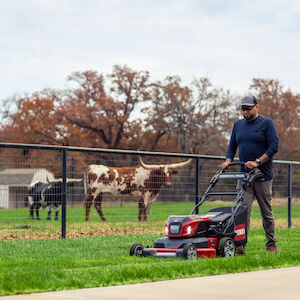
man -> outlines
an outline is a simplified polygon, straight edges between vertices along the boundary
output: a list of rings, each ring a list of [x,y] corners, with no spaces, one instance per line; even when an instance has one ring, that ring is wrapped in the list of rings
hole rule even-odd
[[[260,209],[264,231],[266,236],[266,248],[267,252],[277,252],[275,229],[274,218],[271,205],[272,195],[273,169],[272,166],[273,157],[278,151],[278,137],[276,128],[272,120],[258,114],[259,108],[257,100],[254,96],[246,96],[241,101],[241,108],[244,118],[235,122],[233,128],[225,162],[221,166],[223,170],[229,168],[229,164],[233,159],[239,147],[239,160],[246,163],[241,167],[241,171],[248,172],[254,168],[259,168],[264,176],[258,179],[254,182],[252,187],[248,187],[243,198],[242,205],[248,206],[248,222],[247,231],[249,230],[251,209],[254,198],[257,199]],[[237,254],[245,254],[246,250],[245,247],[237,247]]]

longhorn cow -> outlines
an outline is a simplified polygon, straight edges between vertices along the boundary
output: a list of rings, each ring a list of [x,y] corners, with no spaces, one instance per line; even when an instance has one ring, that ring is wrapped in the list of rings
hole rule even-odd
[[[28,191],[29,208],[30,214],[31,219],[34,219],[34,209],[36,212],[36,218],[40,221],[39,210],[40,206],[47,206],[48,213],[47,220],[50,220],[51,212],[51,208],[53,205],[55,212],[55,220],[58,220],[58,215],[61,204],[62,190],[62,178],[58,179],[51,180],[46,183],[40,181],[34,182],[29,186]],[[76,182],[82,181],[82,179],[71,179],[67,178],[67,186],[69,186]]]
[[[102,211],[102,198],[103,194],[109,194],[118,199],[125,196],[135,198],[138,202],[139,208],[138,221],[147,221],[147,214],[150,211],[151,203],[155,201],[159,195],[162,186],[171,186],[171,176],[177,173],[177,169],[182,168],[191,163],[192,159],[190,159],[184,162],[162,165],[149,165],[144,163],[140,157],[140,166],[115,168],[102,165],[89,165],[86,178],[87,182],[87,196],[85,200],[85,221],[89,220],[90,209],[93,203],[102,221],[106,221]]]

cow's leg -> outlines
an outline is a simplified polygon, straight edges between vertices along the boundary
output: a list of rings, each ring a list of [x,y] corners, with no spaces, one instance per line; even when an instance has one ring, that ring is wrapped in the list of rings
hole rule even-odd
[[[58,220],[59,219],[58,216],[60,208],[60,205],[57,205],[55,208],[55,220]]]
[[[37,220],[40,220],[39,213],[40,203],[35,203],[35,207],[36,215]]]
[[[143,221],[148,221],[147,218],[147,210],[145,206],[146,205],[144,205],[142,213],[143,213]]]
[[[149,213],[151,205],[151,200],[152,198],[150,193],[145,193],[144,197],[142,203],[143,201],[143,206],[142,213],[143,221],[148,221],[147,216]]]
[[[30,205],[29,209],[30,213],[30,217],[33,221],[34,219],[34,205]]]
[[[47,205],[48,216],[47,216],[46,220],[51,220],[51,205]]]
[[[141,199],[138,204],[139,204],[139,209],[138,220],[141,221],[147,221],[147,217],[146,208],[144,202],[144,201],[145,200]]]
[[[28,196],[29,207],[30,217],[32,219],[34,219],[34,203],[33,198],[32,196]]]
[[[145,207],[144,214],[144,221],[147,221],[148,214],[149,216],[151,213],[151,203],[149,202],[147,207]]]
[[[142,219],[142,211],[143,201],[141,200],[139,200],[138,205],[139,211],[138,216],[138,220],[141,221]]]
[[[94,201],[94,205],[99,215],[102,220],[102,221],[106,221],[105,217],[103,215],[101,207],[102,205],[102,195],[100,192],[99,196],[98,194]]]
[[[85,221],[89,221],[89,219],[90,209],[93,202],[93,196],[89,194],[88,194],[85,200]]]

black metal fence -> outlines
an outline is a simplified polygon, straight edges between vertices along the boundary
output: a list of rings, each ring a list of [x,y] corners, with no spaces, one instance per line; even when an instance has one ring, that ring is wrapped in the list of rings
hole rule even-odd
[[[128,193],[121,193],[117,199],[105,194],[102,200],[102,207],[104,215],[109,222],[103,223],[95,209],[91,208],[88,222],[86,222],[86,211],[85,200],[87,196],[86,177],[87,166],[92,165],[114,167],[124,167],[139,166],[139,156],[146,164],[169,164],[192,159],[192,163],[178,170],[178,174],[173,174],[171,179],[172,185],[163,185],[159,190],[158,196],[151,206],[151,215],[149,215],[149,223],[161,222],[170,214],[188,213],[204,191],[213,175],[218,171],[220,163],[225,157],[200,155],[121,150],[53,146],[49,145],[36,145],[0,143],[0,239],[15,239],[21,234],[28,238],[48,237],[60,237],[65,238],[68,232],[73,232],[74,236],[90,234],[115,233],[119,230],[114,224],[124,223],[123,230],[130,228],[135,231],[145,227],[142,222],[138,222],[138,201]],[[288,228],[292,223],[292,199],[298,199],[300,194],[300,162],[284,161],[274,161],[275,180],[273,187],[274,197],[283,199],[283,204],[287,205]],[[61,178],[61,200],[58,206],[51,207],[53,203],[45,208],[38,207],[40,221],[35,215],[30,214],[30,203],[32,203],[28,193],[28,188],[38,181],[46,183]],[[235,188],[235,182],[224,182],[217,187],[222,191],[228,191]],[[69,184],[69,179],[82,179],[82,181]],[[211,200],[229,200],[223,197]],[[56,221],[54,215],[59,215]],[[115,188],[112,183],[111,189]]]

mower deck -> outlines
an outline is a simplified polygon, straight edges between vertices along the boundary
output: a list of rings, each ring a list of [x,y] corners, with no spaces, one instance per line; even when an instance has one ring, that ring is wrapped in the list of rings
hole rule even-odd
[[[143,251],[143,256],[150,256],[162,258],[182,257],[183,255],[183,249],[169,248],[144,248]],[[212,248],[197,248],[197,257],[200,258],[200,257],[215,258],[216,256],[216,249]]]

